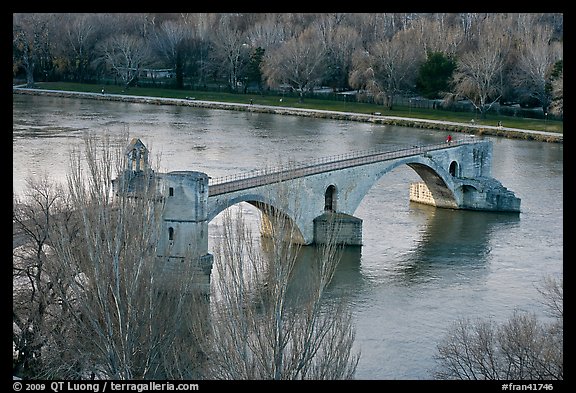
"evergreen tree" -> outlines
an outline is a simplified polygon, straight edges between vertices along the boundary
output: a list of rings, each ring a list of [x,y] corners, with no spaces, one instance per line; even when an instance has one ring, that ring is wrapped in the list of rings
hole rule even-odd
[[[424,62],[420,68],[416,86],[421,95],[429,99],[440,98],[442,92],[449,91],[449,82],[456,67],[456,62],[442,52],[433,52],[428,54],[428,58],[426,62]]]

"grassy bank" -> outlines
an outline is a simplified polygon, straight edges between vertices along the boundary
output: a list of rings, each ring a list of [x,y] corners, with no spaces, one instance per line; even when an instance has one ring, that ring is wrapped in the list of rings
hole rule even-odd
[[[431,120],[469,123],[473,116],[470,112],[456,112],[433,109],[412,108],[404,106],[395,106],[392,110],[388,110],[379,105],[355,102],[333,101],[324,99],[306,98],[301,102],[295,97],[287,97],[280,95],[268,95],[182,90],[172,89],[135,87],[125,90],[121,86],[85,84],[61,82],[42,82],[37,84],[36,88],[47,89],[99,93],[104,86],[106,93],[169,98],[193,98],[197,100],[234,103],[246,103],[253,102],[253,104],[320,110],[339,111],[366,114],[378,112],[386,116],[397,116]],[[512,117],[490,114],[484,119],[475,118],[475,122],[479,125],[497,126],[499,121],[506,127],[521,129],[563,133],[563,121]]]

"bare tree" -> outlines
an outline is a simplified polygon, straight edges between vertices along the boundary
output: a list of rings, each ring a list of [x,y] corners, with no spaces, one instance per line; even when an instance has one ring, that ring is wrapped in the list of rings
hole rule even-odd
[[[414,45],[409,44],[415,39],[415,29],[401,30],[391,40],[378,42],[369,48],[367,52],[357,52],[354,69],[351,74],[350,81],[351,85],[356,88],[365,88],[376,102],[383,104],[391,110],[393,106],[394,96],[404,91],[410,91],[414,86],[417,73],[417,68],[423,58]]]
[[[263,67],[263,74],[269,86],[277,86],[286,83],[292,86],[300,95],[300,100],[303,99],[305,92],[309,92],[321,82],[324,72],[324,64],[326,51],[325,47],[319,38],[317,29],[311,28],[306,28],[299,36],[288,41],[278,48],[265,55]]]
[[[189,51],[191,44],[191,31],[182,20],[169,20],[164,22],[156,32],[154,42],[155,48],[162,58],[174,69],[176,78],[176,88],[183,88],[184,70],[186,66]]]
[[[13,364],[13,374],[33,378],[42,368],[46,344],[46,338],[51,332],[58,331],[59,315],[56,294],[54,287],[61,277],[51,269],[49,257],[50,250],[49,235],[53,222],[56,218],[64,220],[67,202],[63,190],[51,182],[47,176],[40,179],[28,179],[23,198],[13,195],[13,215],[14,235],[19,238],[13,252],[13,342],[15,354]]]
[[[468,99],[483,118],[493,104],[499,100],[502,95],[504,84],[503,73],[510,47],[510,36],[501,33],[499,20],[487,19],[483,24],[476,48],[460,56],[457,61],[457,68],[453,77],[454,95]]]
[[[517,68],[516,72],[513,77],[514,85],[527,96],[534,98],[540,103],[544,112],[547,112],[552,99],[552,90],[550,85],[551,73],[556,62],[562,59],[563,55],[562,46],[561,42],[553,41],[554,32],[551,27],[533,24],[523,37],[524,45],[516,62]]]
[[[260,249],[243,217],[242,209],[238,209],[236,215],[231,214],[233,209],[226,210],[221,224],[222,232],[215,256],[215,272],[213,292],[211,302],[211,323],[209,327],[208,341],[204,343],[210,362],[208,375],[213,379],[349,379],[353,377],[360,355],[351,353],[355,334],[350,310],[344,300],[326,299],[325,292],[339,260],[336,243],[330,240],[326,246],[316,249],[314,258],[310,262],[310,272],[305,280],[292,280],[301,254],[301,246],[294,242],[298,235],[294,222],[282,213],[283,209],[261,206],[260,207],[273,225],[267,227],[267,237],[263,238]]]
[[[34,87],[35,72],[42,69],[42,64],[49,56],[46,52],[50,45],[50,27],[51,15],[39,13],[17,13],[13,15],[13,66],[15,74],[21,66],[25,71],[28,87]]]
[[[149,49],[145,40],[139,36],[126,34],[113,35],[106,40],[98,47],[101,54],[101,58],[120,78],[125,88],[127,88],[138,78],[140,70],[149,59]]]
[[[320,15],[316,23],[318,27],[319,34],[326,49],[326,57],[324,79],[326,83],[336,89],[340,89],[348,86],[348,76],[352,63],[352,55],[356,49],[362,48],[360,38],[355,29],[345,24],[347,14],[335,13],[326,14]]]
[[[62,39],[59,43],[60,52],[64,58],[69,59],[67,65],[75,81],[83,82],[89,71],[90,66],[94,60],[95,53],[94,48],[98,38],[98,28],[97,19],[91,14],[65,14],[61,16],[60,31]]]
[[[257,22],[252,26],[250,26],[247,32],[247,39],[253,49],[260,47],[266,50],[270,50],[279,46],[283,42],[288,40],[291,36],[290,26],[283,23],[279,14],[264,14],[263,19]]]
[[[541,286],[537,287],[537,289],[542,296],[542,303],[545,307],[545,312],[557,321],[563,322],[563,279],[558,279],[548,276],[543,279]]]
[[[417,42],[421,47],[422,52],[427,56],[429,53],[440,52],[452,57],[456,56],[463,44],[464,40],[464,35],[462,29],[453,23],[450,23],[449,18],[446,14],[440,13],[429,19],[425,18],[420,18],[415,20],[412,25],[416,31]]]
[[[183,74],[201,84],[205,84],[205,79],[211,64],[210,58],[212,50],[210,40],[212,26],[217,18],[217,14],[207,13],[186,13],[181,15],[179,22],[184,24],[186,32],[189,34],[185,52],[186,60],[183,64],[184,66]]]
[[[213,55],[215,59],[215,64],[217,68],[223,68],[226,72],[231,89],[237,90],[239,79],[249,55],[249,49],[244,33],[237,24],[238,22],[233,15],[223,14],[218,20],[214,27],[212,38],[213,50]]]
[[[390,39],[399,30],[395,24],[396,17],[394,13],[356,13],[351,15],[351,25],[356,26],[362,39],[364,48],[368,48],[377,42]]]
[[[539,290],[554,321],[550,323],[540,322],[533,313],[514,312],[508,321],[500,325],[489,319],[472,320],[464,318],[455,322],[438,345],[436,357],[438,365],[434,375],[440,379],[499,380],[563,380],[563,343],[562,280],[546,278],[543,285]]]
[[[166,253],[158,248],[162,225],[163,200],[159,194],[150,165],[144,167],[137,197],[120,197],[129,185],[122,182],[113,188],[113,177],[127,167],[123,149],[113,149],[110,140],[104,140],[100,145],[88,138],[85,153],[85,166],[80,158],[73,161],[69,181],[70,194],[80,223],[79,237],[69,242],[69,234],[63,230],[55,249],[55,257],[78,274],[72,288],[74,302],[68,297],[69,307],[76,311],[72,322],[78,335],[70,339],[75,345],[66,347],[72,352],[85,348],[70,359],[82,359],[82,370],[104,378],[119,379],[163,378],[178,379],[198,378],[198,355],[193,346],[194,337],[189,337],[197,300],[191,287],[194,261],[188,261],[189,270],[180,269],[180,278],[170,276],[171,286],[167,288],[162,266],[163,260],[157,257]]]
[[[66,215],[50,215],[49,231],[37,232],[36,251],[49,238],[50,248],[25,265],[15,263],[15,283],[26,276],[31,284],[23,287],[21,293],[35,294],[28,303],[23,299],[14,305],[14,327],[15,347],[18,351],[14,372],[18,374],[28,366],[28,376],[33,378],[84,379],[198,379],[201,375],[202,355],[195,344],[192,324],[201,316],[205,317],[206,303],[193,286],[196,260],[185,260],[177,275],[171,273],[162,257],[167,252],[158,249],[163,203],[148,168],[137,178],[142,179],[138,194],[132,197],[124,197],[128,183],[111,181],[127,166],[123,152],[128,140],[113,141],[107,138],[98,144],[93,136],[87,136],[85,152],[73,152],[66,194]],[[37,360],[37,367],[29,367],[25,362],[31,350]],[[31,231],[38,226],[28,220],[22,224]],[[20,203],[15,211],[22,212],[30,204]],[[33,195],[33,200],[39,200],[39,188]],[[25,313],[32,315],[26,319],[20,316]]]

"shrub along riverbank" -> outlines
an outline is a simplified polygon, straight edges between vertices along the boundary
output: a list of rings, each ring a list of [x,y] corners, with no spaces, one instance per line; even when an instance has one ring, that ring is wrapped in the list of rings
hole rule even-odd
[[[86,98],[169,105],[182,105],[208,108],[303,116],[369,122],[419,128],[435,129],[453,133],[458,132],[554,142],[563,142],[563,122],[559,121],[521,118],[491,115],[484,119],[476,119],[472,122],[470,113],[445,111],[436,109],[406,108],[398,107],[393,110],[385,110],[379,105],[354,102],[341,102],[310,98],[305,98],[301,103],[298,98],[269,95],[241,94],[153,88],[142,88],[136,87],[125,90],[118,86],[102,86],[86,84],[46,82],[37,84],[36,89],[14,88],[13,92],[19,94],[28,94]]]

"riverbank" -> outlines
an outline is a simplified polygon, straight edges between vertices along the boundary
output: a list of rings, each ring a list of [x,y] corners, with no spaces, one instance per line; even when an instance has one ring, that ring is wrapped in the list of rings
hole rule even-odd
[[[359,113],[297,108],[290,107],[207,101],[197,100],[192,98],[184,99],[115,94],[109,94],[28,88],[13,85],[13,94],[21,94],[51,96],[70,98],[81,98],[125,102],[161,105],[174,105],[229,110],[311,117],[352,121],[369,122],[377,124],[383,124],[419,128],[435,129],[441,131],[452,133],[464,133],[480,135],[490,135],[510,138],[534,140],[556,143],[563,143],[563,134],[551,132],[502,127],[423,119],[382,115],[377,113],[371,114],[363,114]]]

